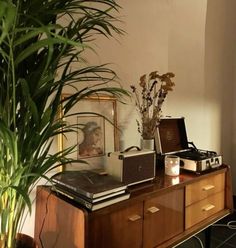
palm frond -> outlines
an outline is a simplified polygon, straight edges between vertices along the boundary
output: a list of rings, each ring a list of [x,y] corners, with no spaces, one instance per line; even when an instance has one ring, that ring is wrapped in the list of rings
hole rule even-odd
[[[53,141],[60,134],[64,134],[75,131],[78,127],[66,126],[65,122],[59,116],[59,110],[62,105],[65,114],[82,99],[92,94],[107,94],[119,98],[129,93],[119,87],[108,87],[107,83],[115,80],[117,74],[106,65],[89,65],[82,55],[88,49],[93,50],[92,41],[99,35],[111,37],[115,34],[122,34],[123,32],[117,25],[120,20],[116,16],[120,8],[115,0],[87,0],[31,0],[22,1],[15,0],[0,0],[0,7],[0,151],[0,237],[3,248],[7,247],[7,243],[14,247],[15,243],[15,233],[18,231],[25,207],[31,208],[29,193],[41,176],[47,179],[46,173],[58,166],[77,162],[86,163],[82,160],[75,160],[68,157],[74,150],[73,146],[51,154]],[[61,97],[62,91],[69,87],[74,90],[70,98],[65,101]]]

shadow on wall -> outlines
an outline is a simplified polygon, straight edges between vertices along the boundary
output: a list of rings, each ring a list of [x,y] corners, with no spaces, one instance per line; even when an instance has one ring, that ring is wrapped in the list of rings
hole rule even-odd
[[[206,96],[206,107],[209,108],[213,105],[217,105],[217,110],[210,112],[209,118],[212,126],[217,120],[219,124],[219,132],[216,132],[215,135],[220,135],[219,139],[224,162],[232,165],[236,163],[236,158],[234,155],[235,142],[232,137],[235,136],[236,121],[235,123],[233,104],[234,104],[233,100],[235,96],[234,89],[235,80],[236,42],[236,18],[235,14],[236,4],[236,0],[208,0],[207,3],[206,28],[205,41],[205,80],[206,88],[205,92]],[[234,176],[236,174],[236,169],[232,168]],[[234,191],[236,194],[236,183],[235,181]]]

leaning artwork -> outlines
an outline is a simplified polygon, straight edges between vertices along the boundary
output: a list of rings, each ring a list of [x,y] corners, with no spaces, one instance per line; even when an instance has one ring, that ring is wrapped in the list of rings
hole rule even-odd
[[[78,158],[83,158],[97,156],[103,156],[105,153],[105,141],[104,122],[104,118],[100,116],[83,116],[81,117],[77,117],[77,123],[80,128],[77,134],[78,148]]]
[[[67,157],[68,159],[72,158],[78,160],[77,164],[75,163],[71,164],[69,163],[62,168],[62,170],[66,170],[98,168],[102,168],[105,164],[107,153],[119,150],[119,141],[117,123],[117,105],[116,100],[114,97],[102,95],[93,95],[80,100],[68,113],[64,114],[63,111],[63,105],[60,114],[67,125],[74,129],[74,132],[64,134],[59,136],[59,152],[66,148],[75,147]],[[63,94],[62,98],[63,98],[65,102],[70,99],[70,94]]]

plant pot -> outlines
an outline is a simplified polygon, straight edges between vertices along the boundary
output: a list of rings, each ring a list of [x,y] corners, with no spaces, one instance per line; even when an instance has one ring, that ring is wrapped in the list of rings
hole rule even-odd
[[[154,150],[154,139],[141,139],[141,149],[148,150]]]
[[[20,233],[17,234],[16,248],[38,248],[38,247],[34,239],[28,235]],[[0,242],[0,248],[1,246],[1,240]]]
[[[38,248],[38,247],[34,239],[35,238],[33,238],[28,235],[20,233],[18,233],[17,236],[17,243],[16,248]]]

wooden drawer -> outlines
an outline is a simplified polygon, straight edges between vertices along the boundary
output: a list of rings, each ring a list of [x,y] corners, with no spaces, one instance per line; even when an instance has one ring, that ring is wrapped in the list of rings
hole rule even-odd
[[[185,206],[188,206],[194,203],[204,199],[211,195],[221,191],[224,190],[225,186],[225,173],[221,173],[221,174],[214,175],[207,178],[201,180],[192,184],[187,185],[186,188],[186,197]]]
[[[186,214],[185,225],[186,229],[198,223],[221,210],[224,209],[224,195],[225,197],[224,190],[220,192],[212,195],[207,198],[193,204],[187,207],[186,208]]]

